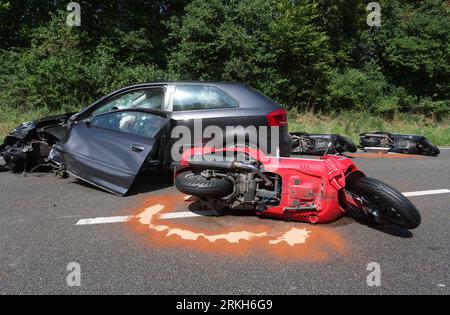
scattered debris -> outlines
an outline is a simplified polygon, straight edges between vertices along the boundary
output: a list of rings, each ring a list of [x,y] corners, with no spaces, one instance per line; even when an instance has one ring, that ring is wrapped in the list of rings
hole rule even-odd
[[[363,149],[385,148],[390,152],[408,154],[420,154],[432,156],[436,156],[440,154],[440,149],[425,137],[421,135],[411,135],[395,134],[384,132],[374,132],[370,133],[364,133],[360,135],[360,144]]]
[[[316,155],[321,156],[326,153],[331,154],[342,154],[345,152],[355,153],[357,151],[357,147],[352,140],[346,137],[340,135],[330,134],[310,134],[297,132],[295,133],[291,133],[293,140],[293,154],[297,154]]]

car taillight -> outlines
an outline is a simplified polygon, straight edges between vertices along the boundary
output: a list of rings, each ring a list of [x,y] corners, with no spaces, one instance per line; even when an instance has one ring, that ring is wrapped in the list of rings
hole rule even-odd
[[[267,117],[268,123],[270,127],[279,127],[288,126],[288,121],[287,112],[283,109],[279,109],[267,115]]]

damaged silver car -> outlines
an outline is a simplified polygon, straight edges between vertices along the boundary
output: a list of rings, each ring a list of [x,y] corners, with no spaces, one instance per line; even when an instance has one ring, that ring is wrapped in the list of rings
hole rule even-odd
[[[279,129],[277,142],[282,156],[289,156],[292,149],[288,128],[286,112],[278,105],[257,91],[247,86],[233,83],[195,82],[163,82],[137,85],[125,88],[106,96],[80,112],[45,118],[38,121],[23,123],[9,134],[0,148],[0,169],[19,172],[42,166],[49,166],[62,175],[69,174],[117,195],[125,195],[130,189],[137,176],[144,172],[162,168],[169,169],[173,162],[171,150],[176,140],[171,138],[171,131],[178,126],[191,130],[195,129],[194,121],[202,119],[203,127],[217,126],[223,130],[224,141],[237,137],[240,129],[229,131],[228,126],[265,126]],[[271,141],[269,133],[265,138],[269,148]]]
[[[167,127],[169,119],[166,113],[144,109],[134,110],[120,110],[99,115],[81,122],[75,122],[73,116],[63,116],[51,118],[21,125],[8,135],[1,149],[3,162],[5,170],[18,171],[33,169],[37,166],[51,166],[60,174],[69,174],[117,195],[125,195],[139,173],[161,165],[159,148],[163,145],[160,136]]]

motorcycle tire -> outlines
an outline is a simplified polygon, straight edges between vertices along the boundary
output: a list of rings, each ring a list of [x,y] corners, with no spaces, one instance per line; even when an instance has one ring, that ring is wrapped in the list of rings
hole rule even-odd
[[[350,138],[342,136],[340,136],[340,141],[345,149],[344,153],[346,151],[347,151],[351,153],[356,153],[357,151],[357,147]]]
[[[381,145],[381,143],[380,139],[372,138],[361,138],[360,141],[361,146],[366,147],[377,147]]]
[[[395,189],[384,183],[376,179],[365,177],[355,183],[352,189],[356,195],[360,196],[363,201],[364,207],[372,210],[376,210],[379,212],[380,218],[389,223],[399,227],[411,230],[417,228],[421,223],[421,216],[419,212],[409,199]]]
[[[232,194],[234,190],[234,186],[232,182],[226,179],[222,178],[212,178],[208,179],[201,175],[194,174],[191,172],[185,172],[176,177],[175,184],[178,190],[185,194],[197,196],[202,197],[221,198],[226,197]]]
[[[427,139],[426,139],[421,142],[423,154],[431,156],[437,156],[441,153],[440,152],[439,148],[432,143]]]

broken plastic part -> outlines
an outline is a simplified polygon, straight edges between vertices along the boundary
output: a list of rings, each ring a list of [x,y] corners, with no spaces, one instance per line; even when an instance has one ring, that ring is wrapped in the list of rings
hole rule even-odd
[[[5,169],[6,163],[3,157],[0,157],[0,171],[6,170]]]

